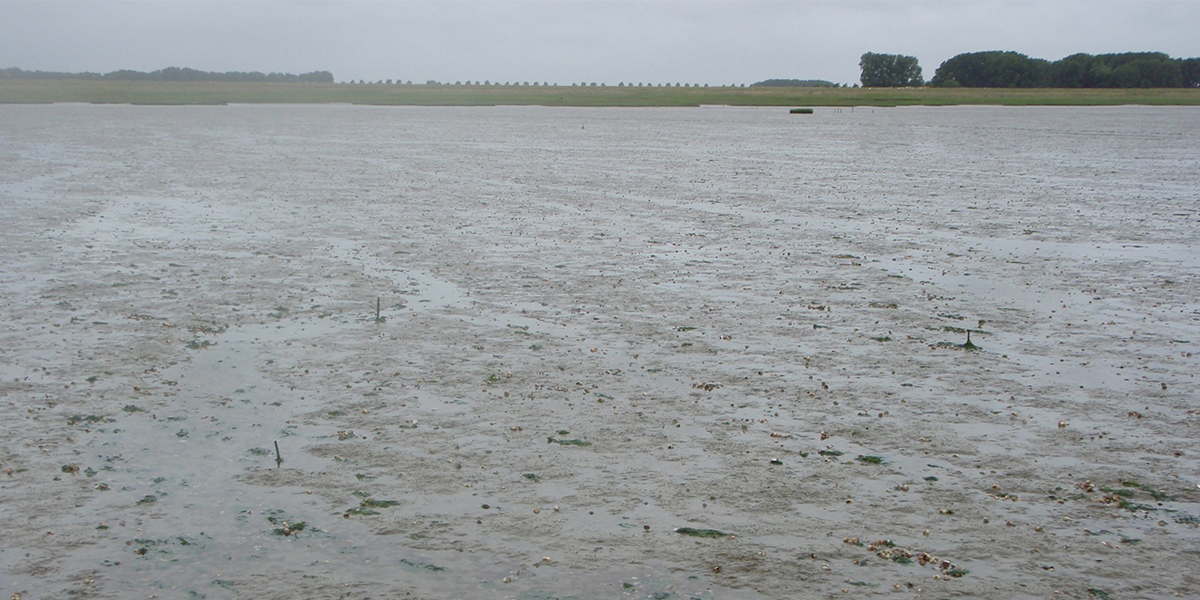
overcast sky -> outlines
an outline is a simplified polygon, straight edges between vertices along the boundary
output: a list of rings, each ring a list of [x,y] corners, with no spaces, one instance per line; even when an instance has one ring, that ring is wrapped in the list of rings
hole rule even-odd
[[[765,2],[743,0],[666,2],[553,0],[534,2],[429,0],[425,1],[243,2],[182,0],[151,2],[65,2],[0,0],[0,68],[17,67],[28,70],[108,72],[119,69],[149,71],[174,65],[212,71],[332,72],[337,80],[496,81],[696,83],[714,85],[751,83],[770,78],[823,79],[841,83],[857,83],[859,55],[867,51],[917,56],[928,80],[942,61],[962,52],[1009,49],[1051,61],[1076,52],[1162,51],[1176,57],[1200,56],[1200,1],[910,1],[906,0]]]

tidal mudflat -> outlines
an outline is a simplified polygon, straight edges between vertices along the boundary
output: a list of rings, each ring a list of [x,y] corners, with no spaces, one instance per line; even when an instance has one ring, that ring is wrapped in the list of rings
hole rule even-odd
[[[814,598],[845,597],[1168,598],[1200,594],[1200,384],[1200,109],[1179,107],[818,109],[812,116],[759,108],[624,109],[295,106],[170,107],[53,105],[0,106],[0,592],[23,598]]]

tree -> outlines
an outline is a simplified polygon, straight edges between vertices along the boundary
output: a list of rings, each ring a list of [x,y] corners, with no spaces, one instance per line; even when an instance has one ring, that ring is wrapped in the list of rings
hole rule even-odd
[[[1049,72],[1049,85],[1053,87],[1066,88],[1089,88],[1102,87],[1111,73],[1111,68],[1097,57],[1084,53],[1079,53],[1064,58],[1051,64]]]
[[[861,75],[860,80],[864,87],[903,87],[920,86],[924,84],[922,72],[916,57],[867,52],[861,56],[860,61]]]
[[[1138,53],[1105,54],[1101,55],[1077,54],[1066,57],[1051,64],[1048,84],[1055,87],[1078,88],[1090,88],[1113,87],[1120,88],[1143,87],[1192,87],[1186,84],[1186,61],[1174,59],[1163,53],[1146,52]]]
[[[1183,87],[1189,87],[1191,88],[1200,87],[1200,58],[1189,58],[1187,59],[1181,59],[1181,69],[1182,83]]]
[[[1173,59],[1164,53],[1148,52],[1146,53],[1128,53],[1100,55],[1096,57],[1112,68],[1111,76],[1103,83],[1107,87],[1131,88],[1136,87],[1144,88],[1159,87],[1183,87],[1181,61]]]
[[[950,86],[1000,88],[1020,88],[1041,87],[1046,84],[1051,64],[1044,59],[1034,59],[1016,52],[990,51],[960,54],[942,63],[929,83],[935,86]]]
[[[1179,61],[1156,61],[1143,59],[1132,61],[1112,70],[1111,82],[1113,87],[1132,88],[1182,87],[1182,76]]]
[[[808,80],[786,79],[769,79],[752,84],[751,87],[838,87],[838,84],[824,80]]]

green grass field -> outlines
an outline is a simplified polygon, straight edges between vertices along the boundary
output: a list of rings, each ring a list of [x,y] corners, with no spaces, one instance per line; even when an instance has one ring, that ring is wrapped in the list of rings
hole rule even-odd
[[[248,103],[343,103],[373,105],[434,105],[457,106],[516,105],[573,106],[694,106],[705,105],[834,107],[839,106],[970,105],[1200,105],[1200,89],[1176,88],[1138,89],[829,88],[584,86],[339,84],[90,81],[82,80],[0,80],[0,104],[33,104],[67,102],[169,105]]]

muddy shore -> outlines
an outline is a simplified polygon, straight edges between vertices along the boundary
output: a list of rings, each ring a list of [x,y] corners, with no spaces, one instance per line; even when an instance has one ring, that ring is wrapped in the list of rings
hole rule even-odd
[[[336,106],[165,107],[55,105],[0,108],[0,529],[0,593],[29,598],[911,598],[1173,598],[1200,595],[1200,385],[1200,110],[1182,107],[825,109],[798,118],[778,109],[395,108]]]

